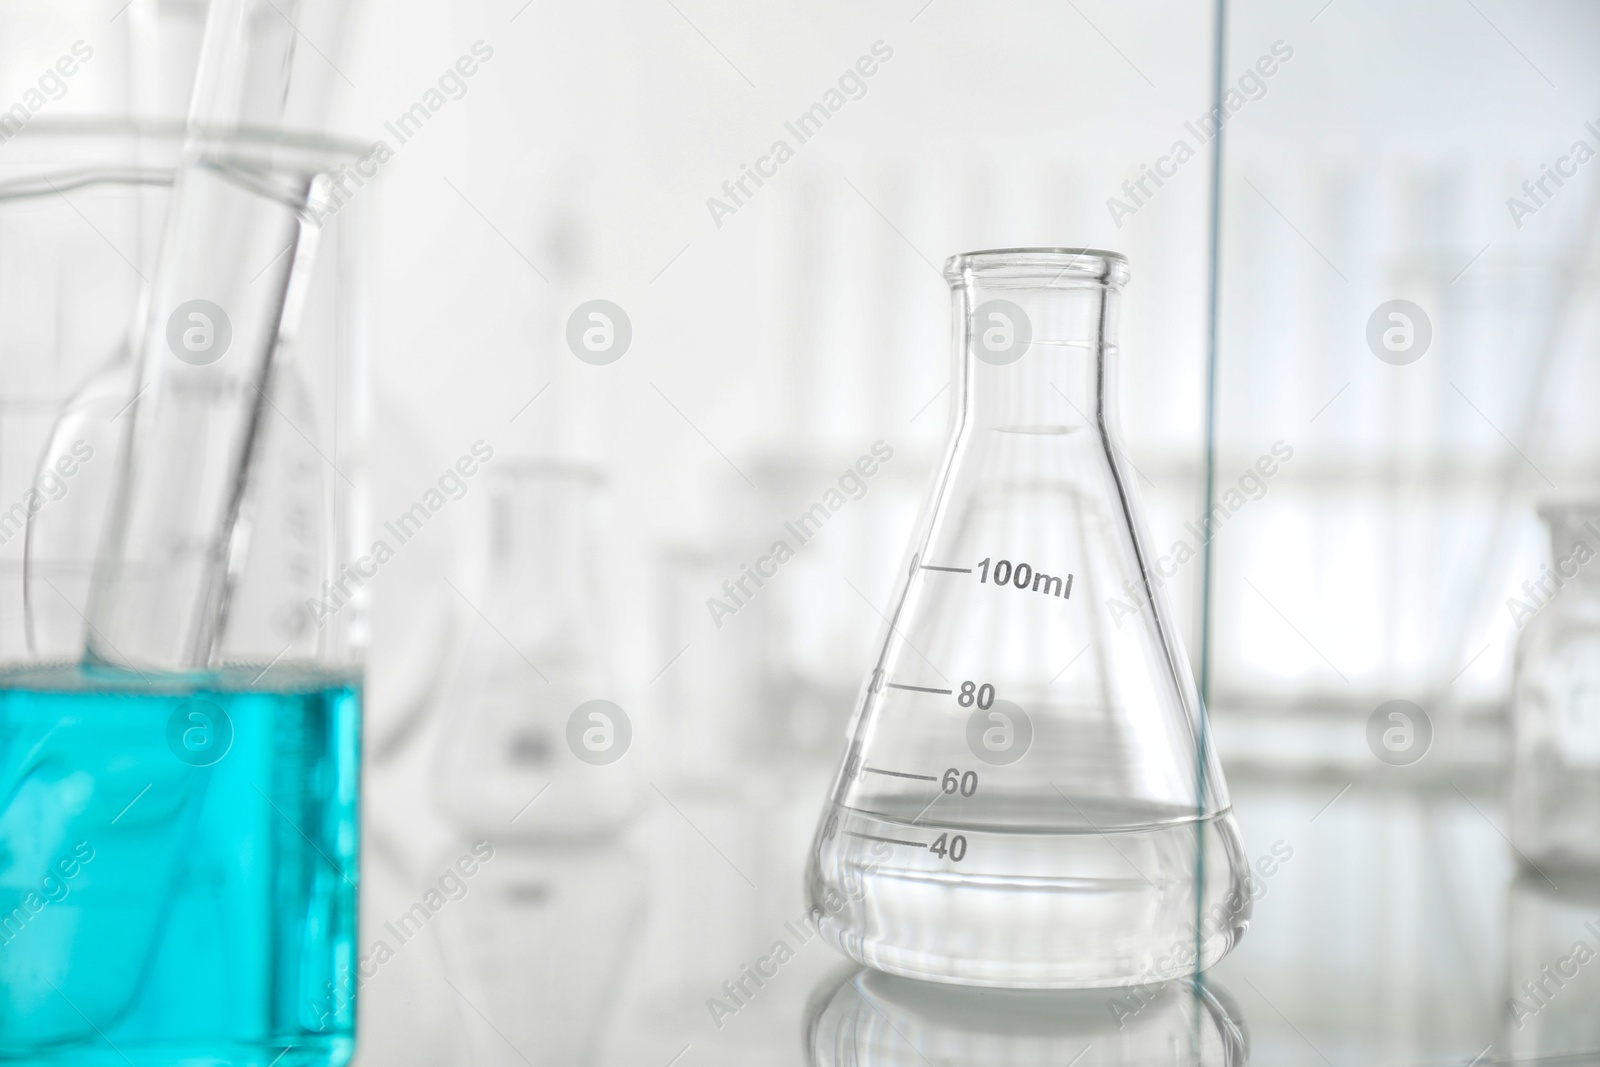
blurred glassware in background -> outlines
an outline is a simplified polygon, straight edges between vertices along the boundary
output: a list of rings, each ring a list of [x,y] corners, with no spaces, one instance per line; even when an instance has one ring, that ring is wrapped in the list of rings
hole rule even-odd
[[[405,828],[414,836],[395,840],[372,817],[383,798],[373,796],[369,790],[364,796],[360,899],[361,934],[356,967],[350,985],[337,991],[345,999],[356,991],[359,1043],[354,1063],[430,1067],[472,1067],[462,1054],[465,1044],[465,1021],[458,998],[446,983],[444,961],[445,923],[428,923],[421,931],[415,928],[416,907],[429,889],[437,890],[445,868],[436,853],[416,843],[414,824]],[[410,932],[402,931],[403,940],[384,925],[407,919]],[[471,855],[471,843],[463,843],[450,860]],[[380,962],[379,943],[388,947]]]
[[[726,534],[731,551],[742,549],[751,563],[780,536],[796,550],[776,579],[726,627],[753,627],[757,631],[764,747],[771,753],[830,764],[835,755],[882,620],[873,607],[892,592],[873,583],[897,566],[938,446],[938,403],[916,424],[906,419],[943,395],[943,367],[925,358],[930,332],[939,339],[922,307],[930,287],[916,286],[902,268],[905,246],[890,227],[862,227],[854,213],[860,196],[826,170],[800,168],[790,194],[759,233],[752,271],[760,314],[755,326],[764,417],[753,453],[739,463],[759,492],[742,482],[728,482],[717,509],[731,518]],[[919,204],[925,224],[947,223],[949,215],[977,215],[982,206],[960,195],[936,207],[921,202],[938,185],[939,176],[898,161],[872,161],[873,173],[860,179],[871,197],[892,196],[903,205]],[[822,537],[813,529],[802,547],[782,524],[799,519],[881,437],[894,453],[863,486]],[[862,589],[867,604],[845,582]]]
[[[1592,415],[1600,395],[1600,361],[1594,359],[1600,277],[1594,269],[1600,190],[1593,167],[1550,183],[1541,167],[1593,138],[1592,52],[1600,45],[1600,8],[1570,4],[1512,29],[1499,15],[1438,0],[1308,17],[1279,3],[1247,0],[1229,5],[1219,58],[1222,87],[1234,96],[1259,56],[1279,71],[1223,129],[1218,231],[1211,558],[1205,693],[1230,774],[1247,761],[1267,772],[1314,766],[1373,771],[1360,729],[1374,709],[1393,698],[1415,701],[1432,720],[1433,750],[1417,774],[1495,776],[1503,766],[1517,624],[1505,607],[1544,557],[1534,507],[1552,493],[1591,495],[1600,483],[1600,431]],[[1278,442],[1293,454],[1270,479],[1253,476],[1251,467]],[[1361,57],[1362,78],[1351,78],[1351,56]]]
[[[748,959],[748,949],[781,923],[804,914],[794,887],[795,841],[804,841],[814,814],[811,805],[824,768],[786,737],[787,708],[765,671],[774,655],[765,600],[777,590],[768,588],[707,639],[705,598],[746,563],[734,553],[675,548],[663,553],[657,570],[660,578],[658,662],[668,665],[650,685],[655,689],[652,776],[655,821],[646,824],[653,920],[645,935],[644,957],[673,960],[673,967],[645,970],[644,1004],[654,1016],[704,1011],[704,991],[716,989]],[[776,888],[777,892],[755,893],[751,885]],[[716,852],[704,851],[704,841],[715,841]]]
[[[444,578],[459,576],[462,517],[455,508],[443,508],[429,519],[426,535],[412,537],[383,568],[382,578],[371,583],[371,637],[365,705],[364,753],[368,767],[396,758],[438,707],[449,664],[470,611]],[[438,477],[438,452],[430,426],[394,394],[378,386],[373,395],[371,487],[373,514],[387,519],[402,517],[416,504],[419,494]]]
[[[1600,565],[1600,501],[1546,503],[1539,512],[1549,526],[1551,563],[1513,599],[1523,627],[1517,646],[1511,729],[1510,840],[1525,861],[1551,870],[1600,869]]]
[[[439,915],[446,972],[463,1004],[468,1050],[461,1062],[477,1067],[585,1067],[602,1062],[631,964],[636,960],[647,903],[645,866],[628,844],[613,843],[493,847],[492,858],[480,862],[474,875],[455,879],[458,896],[444,905]],[[474,846],[462,841],[438,865],[444,870]]]
[[[432,790],[443,812],[462,829],[492,838],[587,837],[621,827],[637,811],[638,782],[625,758],[634,733],[627,711],[606,699],[612,688],[611,650],[602,589],[605,556],[593,513],[602,478],[594,468],[562,463],[504,458],[486,471],[492,482],[492,543],[480,622],[467,628],[467,647],[444,697]]]
[[[1012,249],[953,256],[945,268],[953,299],[954,387],[949,443],[890,613],[879,659],[863,690],[832,796],[818,823],[807,880],[810,907],[823,933],[852,959],[893,973],[969,984],[1061,988],[1132,984],[1164,980],[1210,966],[1233,948],[1249,923],[1243,849],[1191,674],[1151,557],[1136,487],[1118,436],[1115,390],[1117,304],[1128,266],[1119,254],[1079,249]]]
[[[864,665],[883,619],[851,587],[861,574],[891,574],[898,565],[905,537],[923,500],[930,467],[886,441],[862,440],[853,454],[842,449],[802,456],[769,454],[750,463],[751,477],[763,488],[759,498],[733,490],[725,507],[750,550],[745,560],[731,559],[726,572],[702,588],[717,593],[722,579],[771,551],[774,536],[793,549],[793,559],[784,559],[775,577],[719,629],[753,631],[760,691],[760,730],[754,752],[789,762],[830,763],[847,728],[860,679],[859,665]],[[840,522],[829,518],[825,535],[813,509],[823,498],[838,502]],[[892,458],[875,462],[871,477],[863,477],[855,464],[874,449]]]
[[[863,969],[818,988],[803,1036],[813,1067],[916,1067],[932,1063],[978,1067],[1023,1067],[1070,1064],[1074,1067],[1241,1067],[1248,1062],[1249,1042],[1242,1016],[1230,995],[1213,983],[1190,979],[1116,989],[1059,991],[982,990],[922,982]]]
[[[1600,874],[1568,871],[1559,874],[1559,889],[1540,873],[1523,868],[1511,882],[1507,907],[1505,1014],[1501,1051],[1521,1062],[1592,1062],[1595,1050],[1600,1049],[1600,885]],[[1584,1059],[1570,1058],[1576,1053],[1589,1053]]]
[[[193,98],[194,78],[211,0],[171,0],[122,6],[121,0],[79,0],[70,4],[12,0],[4,8],[8,31],[0,41],[0,94],[8,103],[21,102],[29,89],[48,94],[42,107],[35,98],[8,113],[8,128],[69,120],[182,123]],[[303,56],[297,76],[303,79],[308,74]],[[59,76],[40,85],[42,71]],[[80,62],[56,65],[62,57]]]
[[[732,552],[717,553],[680,545],[664,550],[658,564],[660,589],[657,607],[660,662],[672,664],[652,684],[659,687],[656,703],[660,722],[661,757],[669,774],[681,780],[731,780],[749,760],[771,754],[773,746],[770,734],[776,716],[769,714],[761,668],[765,628],[752,617],[718,629],[716,655],[688,654],[706,620],[703,597],[740,569],[740,562]]]

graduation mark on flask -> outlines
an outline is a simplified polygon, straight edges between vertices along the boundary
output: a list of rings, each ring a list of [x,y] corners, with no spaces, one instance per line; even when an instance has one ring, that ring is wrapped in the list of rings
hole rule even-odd
[[[884,687],[904,691],[928,693],[938,695],[951,695],[953,691],[947,688],[917,686],[899,683],[887,682]]]
[[[964,771],[955,767],[947,768],[942,775],[925,774],[867,766],[861,768],[860,774],[875,774],[883,776],[910,780],[934,782],[939,783],[941,792],[947,795],[954,795],[958,793],[963,797],[972,797],[977,791],[979,780],[977,772],[973,770]]]
[[[987,710],[993,705],[996,693],[994,684],[967,680],[962,683],[958,692],[949,688],[919,686],[902,683],[888,682],[884,683],[884,688],[936,695],[955,695],[959,706],[966,708],[976,704],[980,709]]]
[[[960,862],[967,854],[967,841],[964,835],[958,834],[941,833],[932,843],[869,834],[856,831],[845,831],[847,836],[915,848],[925,848],[933,855],[943,858],[948,858],[953,862]]]
[[[863,774],[869,773],[893,777],[916,780],[937,781],[937,776],[890,770],[868,766],[862,769]]]
[[[1064,578],[1039,571],[1026,562],[1015,562],[1005,559],[994,561],[991,569],[991,558],[984,558],[977,566],[980,573],[980,583],[1014,588],[1018,590],[1037,592],[1066,599],[1070,598],[1073,576],[1070,572]]]

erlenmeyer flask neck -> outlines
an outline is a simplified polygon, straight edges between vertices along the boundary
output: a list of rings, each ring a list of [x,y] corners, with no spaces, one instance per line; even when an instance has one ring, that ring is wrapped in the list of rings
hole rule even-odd
[[[546,592],[568,585],[579,569],[575,563],[591,548],[593,500],[601,483],[598,471],[575,465],[531,461],[511,464],[499,470],[493,488],[491,558],[497,580]]]
[[[1063,435],[1111,424],[1114,407],[1117,303],[1128,272],[1125,261],[1114,253],[1082,249],[1022,249],[970,253],[950,259],[945,270],[955,304],[956,407],[967,427],[1025,434]]]
[[[530,661],[547,682],[579,682],[588,687],[605,671],[606,632],[598,583],[604,563],[599,546],[595,510],[603,475],[593,468],[549,460],[510,461],[496,468],[491,485],[491,545],[485,611],[502,634],[494,652],[499,656],[507,640],[516,654],[508,664],[518,676]]]

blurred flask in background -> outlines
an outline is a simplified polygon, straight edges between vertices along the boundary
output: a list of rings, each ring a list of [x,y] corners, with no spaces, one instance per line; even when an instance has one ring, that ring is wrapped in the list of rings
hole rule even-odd
[[[460,828],[498,840],[508,837],[584,837],[621,826],[635,811],[638,793],[626,759],[634,729],[626,711],[608,699],[612,664],[600,582],[602,563],[592,508],[602,479],[594,468],[543,461],[504,461],[493,468],[493,541],[479,620],[468,624],[461,663],[443,698],[441,731],[432,786],[439,806]]]
[[[424,536],[415,537],[383,567],[382,578],[371,583],[371,635],[365,707],[364,759],[369,768],[398,758],[436,710],[453,658],[458,637],[476,618],[441,576],[460,573],[462,515],[454,507],[441,510],[430,519]],[[373,394],[371,496],[374,515],[387,519],[404,515],[417,501],[419,479],[437,476],[435,445],[427,421],[398,396],[380,387]],[[374,809],[373,816],[395,814]]]
[[[609,1024],[630,981],[647,904],[645,863],[624,842],[496,847],[471,878],[458,880],[460,897],[442,909],[439,938],[449,980],[473,1009],[463,1013],[470,1053],[463,1061],[479,1067],[583,1067],[602,1062],[604,1047],[617,1030]],[[464,855],[471,846],[464,842],[454,846]]]
[[[738,770],[769,754],[773,725],[761,684],[761,656],[766,643],[764,617],[738,618],[711,630],[712,639],[701,648],[694,647],[707,629],[704,598],[739,570],[740,560],[732,551],[706,551],[678,544],[660,553],[657,614],[660,661],[670,664],[652,685],[658,690],[663,752],[672,778],[699,782],[736,777]]]
[[[1576,503],[1546,503],[1539,511],[1550,529],[1551,562],[1507,604],[1523,626],[1517,648],[1512,720],[1511,841],[1530,863],[1562,869],[1600,866],[1600,499]]]

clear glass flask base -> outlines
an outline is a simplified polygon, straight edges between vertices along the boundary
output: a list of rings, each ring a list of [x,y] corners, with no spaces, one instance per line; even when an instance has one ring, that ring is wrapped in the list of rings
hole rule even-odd
[[[1248,888],[1233,872],[1245,869],[1242,844],[1231,809],[1204,819],[1167,812],[1124,812],[1115,829],[1047,832],[893,819],[836,805],[833,836],[823,842],[808,881],[814,916],[823,935],[846,955],[872,968],[909,978],[1003,988],[1064,989],[1111,987],[1159,982],[1204,970],[1224,957],[1244,935],[1251,909]]]

